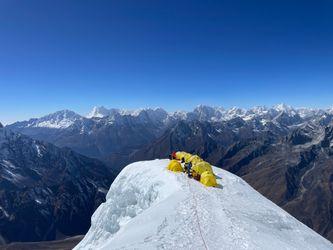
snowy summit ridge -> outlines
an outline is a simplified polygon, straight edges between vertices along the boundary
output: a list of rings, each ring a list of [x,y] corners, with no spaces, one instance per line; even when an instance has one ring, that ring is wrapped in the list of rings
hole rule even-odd
[[[177,121],[181,120],[190,121],[194,120],[214,122],[220,122],[229,121],[233,119],[241,119],[247,122],[258,120],[265,124],[269,121],[281,120],[281,116],[291,118],[295,120],[299,118],[311,120],[317,120],[329,115],[333,115],[333,109],[325,109],[295,108],[284,104],[280,104],[270,108],[264,106],[260,106],[249,109],[243,109],[235,107],[228,109],[221,107],[214,107],[203,105],[199,105],[192,111],[182,111],[168,112],[161,108],[144,108],[133,110],[120,109],[114,108],[108,109],[103,106],[99,107],[94,107],[90,113],[84,117],[70,110],[63,110],[38,118],[34,118],[27,121],[17,122],[8,126],[20,129],[28,128],[67,129],[73,127],[80,127],[101,121],[121,121],[123,118],[130,117],[142,122],[152,122],[161,125],[161,123],[166,124],[172,121]]]
[[[134,163],[126,167],[118,176],[112,185],[107,195],[107,200],[96,211],[92,217],[92,224],[89,231],[81,242],[76,246],[75,250],[92,249],[323,249],[332,249],[332,244],[254,190],[242,179],[222,169],[214,168],[219,184],[218,188],[208,188],[181,173],[176,173],[165,170],[169,160],[156,160]]]
[[[99,107],[94,107],[90,113],[85,117],[90,118],[102,118],[116,115],[117,114],[121,116],[127,115],[132,116],[138,116],[143,113],[156,114],[162,114],[170,119],[183,119],[181,120],[195,119],[213,121],[227,121],[236,118],[241,118],[247,121],[256,118],[265,117],[272,120],[280,114],[284,113],[293,117],[299,115],[300,117],[304,117],[328,114],[333,114],[333,109],[322,109],[300,108],[292,108],[294,107],[281,103],[270,108],[265,106],[257,106],[249,109],[245,109],[234,107],[227,109],[220,107],[213,107],[205,105],[199,105],[192,111],[183,111],[167,112],[161,108],[156,108],[154,109],[150,108],[133,110],[117,109],[108,109],[103,106]]]

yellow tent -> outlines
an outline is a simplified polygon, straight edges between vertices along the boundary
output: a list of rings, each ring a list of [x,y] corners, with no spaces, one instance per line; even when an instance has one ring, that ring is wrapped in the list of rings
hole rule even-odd
[[[184,157],[185,152],[181,151],[177,151],[179,152],[176,152],[176,157],[179,161],[180,160]]]
[[[195,164],[203,161],[204,160],[197,155],[192,155],[188,160],[188,162],[190,162],[194,165]]]
[[[204,185],[210,187],[216,187],[217,185],[216,179],[213,173],[208,171],[206,171],[202,173],[200,178],[200,182]]]
[[[203,172],[207,171],[213,173],[212,167],[211,166],[208,162],[202,161],[199,162],[194,164],[193,163],[192,170],[201,175]]]
[[[176,172],[182,172],[183,170],[183,169],[180,163],[176,160],[171,160],[167,167],[168,170]]]
[[[189,159],[192,155],[186,152],[180,151],[182,152],[176,152],[176,157],[178,160],[182,160],[183,157],[186,163],[187,162],[188,162]]]

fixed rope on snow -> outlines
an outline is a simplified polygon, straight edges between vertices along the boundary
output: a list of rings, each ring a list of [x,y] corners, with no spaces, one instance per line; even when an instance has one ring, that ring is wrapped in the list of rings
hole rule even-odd
[[[194,207],[195,205],[194,213],[195,211],[196,220],[198,225],[199,233],[203,243],[206,250],[208,250],[208,247],[202,233],[202,231],[199,219],[198,211],[197,209],[198,205],[197,200],[195,194],[192,189],[191,186],[190,180],[187,178],[186,177],[189,188],[191,194],[192,194],[194,202],[195,202]]]

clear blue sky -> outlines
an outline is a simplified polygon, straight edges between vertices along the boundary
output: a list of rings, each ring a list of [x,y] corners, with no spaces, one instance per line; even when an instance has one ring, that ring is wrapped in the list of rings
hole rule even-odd
[[[0,8],[0,121],[7,123],[67,108],[84,114],[94,105],[128,108],[161,106],[169,110],[182,109],[188,110],[199,104],[248,107],[256,105],[271,105],[282,102],[297,106],[326,107],[333,106],[333,1],[281,0],[277,1],[221,0],[149,0],[86,1],[52,0],[27,1],[1,0]]]

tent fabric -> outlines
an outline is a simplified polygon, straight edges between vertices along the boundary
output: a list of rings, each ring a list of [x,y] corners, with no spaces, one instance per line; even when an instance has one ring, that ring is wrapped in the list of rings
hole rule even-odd
[[[192,155],[188,160],[188,162],[190,162],[194,165],[198,163],[203,161],[203,159],[197,155]]]
[[[178,160],[182,160],[182,158],[184,158],[186,163],[187,161],[188,163],[188,161],[192,155],[188,153],[183,151],[178,151],[180,152],[176,152],[176,157]]]
[[[200,182],[204,185],[210,187],[216,187],[217,185],[216,178],[212,172],[206,171],[202,173],[200,178]]]
[[[201,175],[202,173],[207,171],[213,173],[212,167],[211,166],[208,162],[202,161],[200,162],[199,162],[195,164],[193,164],[192,169],[192,170]]]
[[[168,170],[175,172],[182,172],[183,170],[182,165],[176,160],[171,160],[167,167]]]

